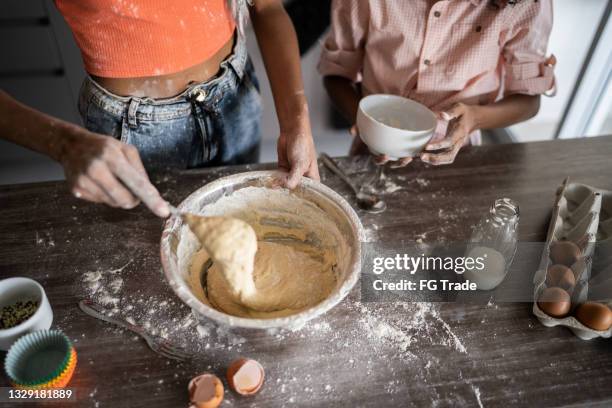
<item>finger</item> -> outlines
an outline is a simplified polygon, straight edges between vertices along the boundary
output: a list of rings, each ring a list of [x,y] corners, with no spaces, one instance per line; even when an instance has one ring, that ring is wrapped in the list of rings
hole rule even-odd
[[[446,149],[451,149],[456,142],[457,132],[456,131],[459,125],[459,120],[454,120],[449,122],[444,139],[434,142],[428,143],[424,150],[430,151]]]
[[[288,172],[290,168],[289,164],[286,158],[286,145],[283,138],[279,138],[278,142],[277,143],[277,149],[278,167]]]
[[[318,165],[316,161],[313,161],[304,175],[307,177],[320,182],[320,178]]]
[[[440,112],[439,117],[443,120],[449,121],[454,119],[458,117],[457,113],[451,110],[447,111]]]
[[[461,145],[456,145],[452,150],[438,154],[426,153],[421,154],[421,161],[434,165],[440,165],[449,164],[453,163],[455,159],[457,154],[461,147]]]
[[[162,198],[157,190],[148,179],[130,165],[125,157],[121,155],[109,160],[110,169],[128,188],[135,195],[156,215],[163,218],[167,218],[170,214],[169,204]]]
[[[440,117],[444,120],[450,121],[451,120],[459,118],[464,112],[465,105],[458,103],[453,106],[449,109],[445,111],[440,112]]]
[[[95,195],[86,190],[82,190],[78,188],[74,187],[72,191],[74,196],[79,199],[93,203],[104,203],[104,201]]]
[[[286,179],[285,185],[288,189],[292,189],[296,188],[305,172],[304,165],[300,162],[296,162],[292,167]]]
[[[367,147],[359,137],[355,137],[357,138],[354,138],[351,144],[349,152],[349,155],[353,156],[367,153]]]
[[[89,202],[96,203],[104,203],[104,200],[103,200],[99,198],[94,194],[93,194],[86,190],[82,190],[78,188],[74,188],[73,193],[75,197]]]
[[[358,129],[356,124],[352,126],[351,126],[349,130],[349,133],[354,137],[358,137],[359,135]]]
[[[383,165],[389,161],[390,161],[390,158],[386,155],[374,155],[373,157],[376,164],[379,165]]]
[[[121,184],[113,174],[105,163],[101,161],[93,161],[88,170],[88,175],[106,194],[114,202],[116,206],[127,209],[134,208],[139,202],[137,198]]]
[[[134,146],[125,144],[122,149],[129,163],[137,170],[142,174],[148,178],[148,176],[137,149]]]
[[[453,141],[451,138],[447,137],[446,138],[442,140],[437,142],[433,142],[427,145],[424,150],[429,151],[443,150],[451,148],[453,145]]]
[[[456,104],[449,110],[436,113],[439,120],[435,131],[436,133],[432,139],[432,141],[427,144],[424,150],[429,151],[446,149],[450,149],[454,144],[455,140],[449,137],[459,126],[461,118],[465,110],[465,105],[460,103]]]
[[[407,166],[413,159],[412,157],[404,157],[406,158],[402,158],[399,160],[394,162],[389,166],[392,168],[399,168]]]
[[[111,206],[115,207],[115,204],[95,182],[85,175],[80,175],[77,179],[73,188],[72,187],[72,192],[76,198],[77,198],[96,203],[105,203]]]

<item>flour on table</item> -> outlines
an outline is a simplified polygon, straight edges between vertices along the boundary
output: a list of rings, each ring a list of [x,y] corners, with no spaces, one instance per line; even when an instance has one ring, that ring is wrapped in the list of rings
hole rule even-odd
[[[403,186],[399,185],[388,178],[386,178],[384,184],[384,186],[383,193],[387,193],[390,194],[395,192],[404,188]]]
[[[419,186],[424,188],[429,186],[431,182],[429,180],[422,178],[416,178],[415,181]]]
[[[472,385],[471,386],[474,392],[479,408],[484,408],[483,404],[481,400],[481,393],[479,387]]]
[[[448,324],[440,315],[437,305],[433,303],[417,302],[413,303],[399,302],[393,306],[401,308],[405,311],[406,319],[394,317],[385,310],[389,306],[381,307],[381,304],[374,303],[374,307],[364,303],[358,308],[362,316],[360,322],[366,335],[370,338],[378,338],[386,344],[396,349],[398,355],[404,358],[411,359],[416,358],[410,350],[410,346],[417,342],[425,340],[435,344],[440,344],[461,353],[468,353],[461,340],[453,331]]]
[[[48,249],[55,247],[55,242],[51,235],[50,231],[46,231],[42,233],[37,232],[36,230],[35,237],[35,241],[37,246],[42,246]]]
[[[131,281],[143,279],[139,270],[129,268],[133,261],[131,260],[119,267],[99,268],[83,273],[80,285],[84,297],[88,298],[101,305],[108,310],[110,315],[125,319],[128,323],[144,328],[148,334],[158,336],[170,340],[177,345],[196,352],[201,352],[213,348],[219,351],[239,350],[245,339],[211,323],[202,323],[195,319],[191,310],[170,292],[166,296],[144,291],[131,291],[125,286]],[[123,330],[109,324],[105,328],[112,331]],[[131,336],[136,341],[143,341],[139,336]],[[155,274],[155,278],[164,280],[163,276]]]

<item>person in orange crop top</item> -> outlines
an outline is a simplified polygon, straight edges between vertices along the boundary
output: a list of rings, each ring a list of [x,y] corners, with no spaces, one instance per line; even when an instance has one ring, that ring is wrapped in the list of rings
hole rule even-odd
[[[0,90],[0,137],[48,155],[62,164],[72,192],[77,197],[122,208],[133,208],[141,201],[161,218],[169,216],[169,206],[149,180],[146,172],[153,169],[192,168],[213,165],[247,163],[257,160],[260,138],[261,103],[257,80],[245,47],[244,24],[249,14],[270,81],[280,128],[278,143],[278,166],[288,172],[284,183],[290,188],[295,187],[303,175],[318,179],[318,170],[301,76],[298,47],[295,32],[280,0],[54,0],[70,27],[80,49],[88,76],[80,91],[79,106],[85,129],[26,107]]]

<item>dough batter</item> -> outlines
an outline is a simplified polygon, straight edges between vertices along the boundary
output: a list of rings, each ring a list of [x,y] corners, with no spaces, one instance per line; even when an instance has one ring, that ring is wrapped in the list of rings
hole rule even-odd
[[[327,297],[336,285],[336,277],[333,270],[335,256],[329,248],[318,248],[298,239],[282,240],[277,242],[257,241],[257,235],[249,224],[239,219],[227,217],[202,217],[189,214],[182,216],[201,243],[203,248],[193,256],[190,274],[195,277],[200,275],[210,253],[214,265],[207,271],[207,297],[212,306],[229,314],[244,317],[267,318],[285,316],[297,313],[321,302]],[[299,236],[301,231],[295,231],[295,236]]]
[[[229,294],[235,299],[245,304],[256,295],[256,291],[253,279],[253,271],[255,254],[257,250],[257,238],[255,232],[249,224],[239,219],[227,217],[203,217],[191,214],[184,214],[183,218],[200,242],[210,255],[216,267],[220,270],[221,274],[226,281]]]

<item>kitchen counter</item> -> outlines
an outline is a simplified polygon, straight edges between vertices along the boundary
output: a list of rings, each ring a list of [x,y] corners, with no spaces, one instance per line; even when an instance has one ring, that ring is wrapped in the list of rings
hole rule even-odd
[[[531,313],[532,303],[493,303],[478,305],[411,303],[360,303],[359,284],[341,304],[296,332],[230,332],[194,319],[167,285],[161,271],[158,246],[163,224],[141,206],[128,212],[82,202],[71,196],[62,182],[0,186],[0,277],[25,276],[38,280],[46,290],[55,316],[54,327],[63,330],[74,342],[80,360],[70,386],[76,390],[78,400],[73,404],[56,403],[47,406],[102,407],[187,407],[187,383],[196,374],[209,370],[222,377],[229,362],[241,355],[258,359],[266,369],[266,381],[259,395],[243,399],[226,389],[224,406],[323,406],[327,407],[450,406],[611,406],[612,398],[612,340],[581,341],[564,327],[544,328]],[[612,190],[612,136],[561,141],[470,147],[461,152],[453,166],[431,167],[418,162],[403,169],[388,171],[387,211],[379,215],[358,212],[371,242],[414,241],[460,241],[468,238],[471,227],[497,198],[509,197],[520,203],[521,217],[519,235],[521,241],[544,241],[556,190],[565,178]],[[157,355],[132,334],[86,316],[77,307],[78,300],[89,297],[106,303],[108,307],[197,353],[196,359],[181,364]],[[176,204],[202,185],[226,174],[273,167],[269,164],[173,172],[151,176],[165,198]],[[350,191],[337,177],[322,169],[323,181],[356,205]],[[342,158],[339,163],[356,178],[364,176],[365,158]],[[7,386],[6,376],[0,376],[0,386]]]

